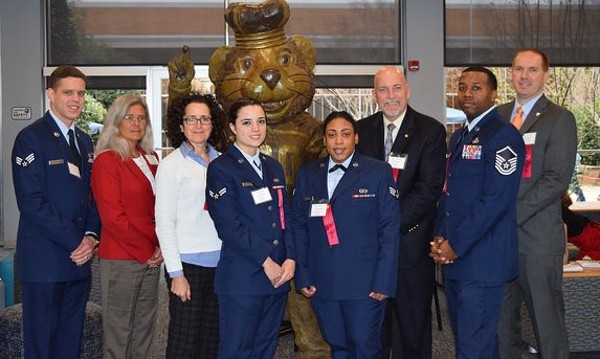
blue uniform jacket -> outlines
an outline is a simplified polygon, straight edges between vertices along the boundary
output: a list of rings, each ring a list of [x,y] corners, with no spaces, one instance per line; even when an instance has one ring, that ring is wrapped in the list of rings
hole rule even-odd
[[[295,259],[293,239],[289,226],[285,179],[281,165],[271,157],[261,154],[263,177],[262,180],[235,146],[231,146],[229,151],[211,162],[207,171],[207,185],[206,196],[209,213],[215,224],[219,237],[222,241],[221,255],[215,274],[215,290],[216,294],[239,295],[269,295],[289,291],[289,283],[274,289],[261,266],[268,256],[280,265],[286,259]],[[269,189],[271,200],[256,205],[251,193],[265,187]],[[279,204],[284,205],[286,229],[282,231]]]
[[[12,154],[12,165],[13,179],[20,216],[17,239],[18,273],[22,281],[39,282],[59,282],[81,279],[90,276],[90,262],[78,267],[69,257],[71,252],[78,248],[87,230],[100,235],[100,222],[95,204],[91,195],[90,184],[91,170],[93,162],[93,147],[90,137],[77,127],[75,131],[81,156],[81,179],[69,173],[68,164],[71,157],[69,146],[50,114],[47,114],[22,130],[16,138]]]
[[[315,296],[328,300],[365,299],[371,291],[394,297],[396,290],[399,241],[398,236],[400,223],[398,194],[394,183],[390,166],[381,161],[373,159],[355,152],[349,167],[339,182],[329,202],[332,212],[339,240],[339,245],[330,246],[324,226],[322,217],[311,217],[310,212],[312,203],[327,203],[328,199],[327,182],[329,157],[309,162],[300,169],[296,177],[296,186],[294,196],[294,232],[296,241],[297,261],[295,281],[297,290],[314,285],[317,290]]]
[[[511,125],[506,123],[494,108],[461,140],[461,131],[456,131],[450,139],[445,192],[441,195],[436,222],[436,234],[446,238],[459,258],[452,264],[444,266],[445,278],[458,280],[489,281],[508,281],[518,274],[516,201],[524,160],[525,150],[523,140],[518,131]]]

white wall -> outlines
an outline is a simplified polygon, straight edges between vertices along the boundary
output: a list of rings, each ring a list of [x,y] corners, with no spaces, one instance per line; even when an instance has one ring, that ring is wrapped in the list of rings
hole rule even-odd
[[[41,116],[43,96],[42,59],[43,48],[42,35],[42,12],[41,8],[42,0],[21,0],[17,1],[0,1],[0,79],[1,106],[0,131],[0,143],[1,153],[0,166],[2,191],[0,195],[1,204],[2,230],[0,240],[4,240],[8,246],[14,245],[19,217],[12,183],[11,154],[13,143],[17,133],[24,127]],[[11,111],[12,107],[31,107],[33,120],[29,121],[14,121],[11,117]]]

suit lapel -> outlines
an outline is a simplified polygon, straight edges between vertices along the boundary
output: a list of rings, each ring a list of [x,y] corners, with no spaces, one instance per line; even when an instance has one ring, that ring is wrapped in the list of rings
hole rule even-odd
[[[61,131],[52,117],[49,112],[44,116],[44,121],[57,147],[63,153],[64,157],[70,162],[71,154],[69,146],[66,139],[63,135]]]
[[[136,164],[132,158],[125,160],[125,165],[134,176],[140,181],[145,184],[150,191],[153,192],[152,188],[152,184],[151,184],[146,176],[137,164]],[[157,166],[150,164],[146,158],[145,158],[147,154],[140,148],[138,148],[141,158],[145,161],[154,177],[156,173]]]
[[[399,129],[397,136],[394,143],[392,147],[392,152],[395,154],[400,154],[405,153],[405,148],[410,142],[413,136],[414,126],[414,118],[412,110],[409,108],[407,108],[406,114]]]
[[[523,134],[527,133],[540,119],[542,117],[545,110],[548,104],[547,98],[543,95],[538,100],[531,110],[526,119],[523,125],[520,130],[520,133]]]
[[[384,136],[383,113],[378,111],[377,117],[373,123],[373,130],[369,132],[370,136],[370,140],[371,149],[370,153],[376,153],[378,159],[383,160],[384,158]],[[360,137],[359,139],[359,145],[360,143]]]
[[[260,153],[261,166],[263,178],[261,180],[253,167],[252,170],[258,179],[256,180],[261,182],[263,186],[269,186],[271,185],[275,186],[283,184],[283,179],[274,177],[274,174],[271,167],[267,165],[267,161],[264,154]],[[251,164],[249,165],[252,167],[255,165]]]
[[[312,177],[314,180],[314,187],[316,191],[316,196],[315,200],[328,199],[328,166],[329,156],[321,159],[319,162],[318,166],[316,166]]]
[[[252,166],[255,166],[251,163],[249,163],[237,147],[231,146],[230,152],[236,163],[239,169],[243,172],[245,177],[257,187],[260,188],[265,186],[265,182],[257,173]],[[264,180],[265,179],[272,175],[265,165],[265,161],[262,161],[262,157],[265,156],[261,154],[261,163]]]
[[[93,154],[93,149],[88,147],[88,142],[82,139],[83,135],[83,131],[76,127],[75,132],[77,139],[77,143],[79,147],[80,154],[81,160],[82,175],[87,177],[90,172],[89,170],[92,164],[89,160],[91,159],[90,154],[94,155]]]
[[[341,193],[343,193],[355,183],[358,178],[360,178],[362,170],[360,164],[360,158],[359,153],[355,151],[354,155],[347,170],[338,183],[331,197],[330,202],[334,201]],[[327,182],[325,186],[327,188]]]

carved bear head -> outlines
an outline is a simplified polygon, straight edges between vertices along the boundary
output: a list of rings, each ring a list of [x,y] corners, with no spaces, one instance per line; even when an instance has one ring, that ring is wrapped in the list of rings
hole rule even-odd
[[[209,61],[209,76],[214,85],[217,98],[226,110],[232,103],[241,98],[250,98],[260,101],[265,108],[269,124],[284,123],[294,118],[307,109],[314,95],[313,70],[316,63],[316,51],[312,43],[305,36],[296,36],[286,37],[283,29],[289,18],[289,6],[285,0],[270,0],[257,4],[235,3],[226,8],[225,19],[235,32],[236,46],[223,46],[217,49]]]

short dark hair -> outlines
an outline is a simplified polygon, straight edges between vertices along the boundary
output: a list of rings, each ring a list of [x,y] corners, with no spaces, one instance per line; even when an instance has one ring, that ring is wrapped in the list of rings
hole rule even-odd
[[[322,128],[322,132],[324,136],[326,133],[326,129],[329,123],[333,120],[337,118],[341,118],[344,119],[350,123],[351,123],[355,134],[356,133],[357,133],[356,121],[354,119],[348,112],[344,111],[335,111],[331,113],[330,113],[323,122]]]
[[[241,98],[229,106],[228,113],[228,122],[235,125],[235,122],[238,116],[239,111],[243,108],[249,106],[259,106],[264,109],[262,103],[256,100],[248,98]],[[265,113],[266,115],[266,110]]]
[[[61,65],[53,71],[48,79],[47,85],[47,89],[51,88],[56,90],[59,85],[60,80],[68,77],[72,77],[79,78],[86,82],[86,76],[82,71],[75,67],[71,65]]]
[[[171,142],[171,146],[178,148],[185,139],[184,133],[180,130],[183,123],[183,118],[187,106],[192,103],[197,103],[204,104],[208,107],[212,121],[212,127],[211,134],[207,142],[216,147],[218,140],[224,136],[224,129],[223,112],[221,108],[213,95],[196,93],[191,93],[176,101],[167,111],[167,121],[166,132],[167,136]]]
[[[488,78],[488,82],[492,90],[497,90],[497,79],[493,72],[491,71],[487,68],[480,66],[472,66],[463,70],[462,73],[469,72],[478,72],[486,74],[487,78]]]
[[[549,67],[549,59],[547,55],[543,52],[540,50],[536,48],[524,48],[519,50],[518,50],[514,57],[513,57],[512,66],[514,66],[514,58],[519,54],[525,52],[532,52],[538,55],[542,58],[542,67],[545,72],[548,71]]]

